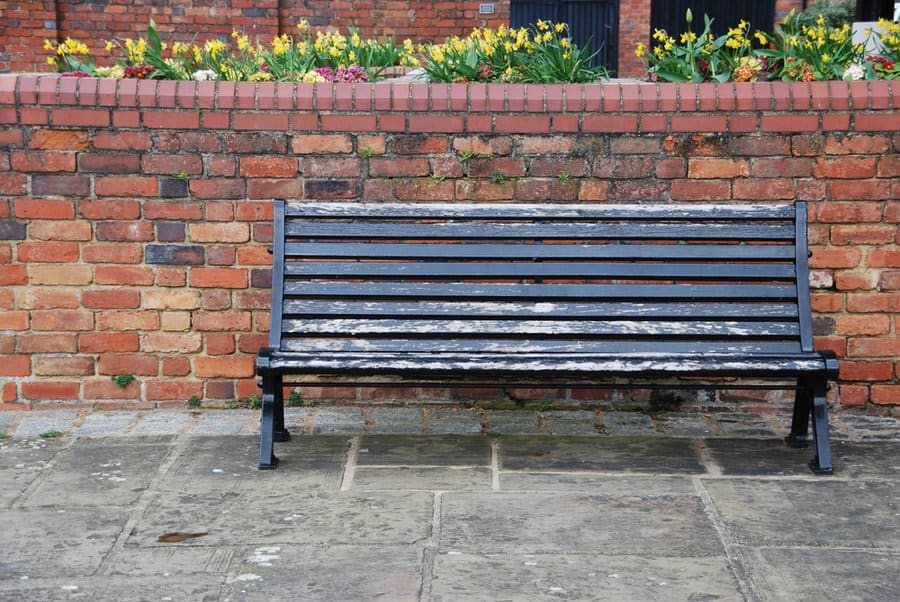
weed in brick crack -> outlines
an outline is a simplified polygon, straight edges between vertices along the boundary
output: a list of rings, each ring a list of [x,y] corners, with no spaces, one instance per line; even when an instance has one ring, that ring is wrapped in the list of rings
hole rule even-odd
[[[492,173],[490,177],[490,182],[494,184],[502,184],[508,181],[509,179],[507,176],[498,170]]]
[[[172,176],[173,178],[179,180],[188,180],[189,176],[185,171],[181,170],[177,172],[175,172]]]
[[[262,406],[262,402],[261,398],[257,395],[252,395],[245,400],[245,406],[250,409],[260,409]]]
[[[186,403],[189,408],[200,408],[202,401],[200,397],[195,394],[188,399]]]
[[[65,433],[61,431],[55,429],[51,429],[39,434],[39,437],[45,439],[50,439],[62,437]]]
[[[303,405],[303,400],[302,395],[299,390],[295,388],[291,392],[287,400],[287,405],[291,407],[297,407]]]
[[[134,375],[126,373],[122,373],[111,377],[112,379],[118,387],[124,389],[129,385],[137,379]]]
[[[359,151],[359,156],[364,159],[370,158],[374,155],[374,151],[371,147],[367,146]]]
[[[428,174],[432,181],[437,182],[443,182],[446,178],[446,176],[436,174],[432,172],[432,173]]]
[[[463,150],[459,152],[459,160],[464,163],[468,161],[475,156],[474,152],[470,150]]]
[[[567,182],[571,180],[571,176],[569,172],[565,171],[561,171],[557,176],[559,180],[563,182]]]

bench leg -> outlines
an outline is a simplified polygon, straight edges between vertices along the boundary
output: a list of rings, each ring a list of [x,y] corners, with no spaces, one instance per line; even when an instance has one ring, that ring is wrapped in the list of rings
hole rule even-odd
[[[832,459],[827,411],[827,400],[826,396],[827,386],[825,378],[820,378],[815,381],[812,393],[813,400],[812,407],[813,431],[815,447],[815,456],[810,463],[811,469],[817,474],[833,475]]]
[[[785,439],[788,446],[795,448],[804,448],[809,446],[809,439],[808,435],[810,414],[811,414],[811,390],[810,383],[803,379],[801,379],[796,390],[791,429],[789,434]]]
[[[278,374],[277,376],[273,377],[274,381],[274,440],[276,442],[284,442],[290,440],[290,434],[285,425],[284,412],[284,391],[282,375]]]
[[[263,388],[260,433],[260,452],[258,469],[263,470],[271,470],[276,468],[278,460],[274,453],[275,419],[276,414],[275,387],[275,381],[281,380],[268,376],[263,378]]]

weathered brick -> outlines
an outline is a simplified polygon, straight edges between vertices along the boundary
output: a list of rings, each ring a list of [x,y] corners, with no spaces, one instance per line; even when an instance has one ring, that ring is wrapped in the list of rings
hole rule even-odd
[[[148,352],[177,353],[189,354],[199,352],[202,347],[202,337],[200,333],[153,332],[143,334],[141,345],[141,350]]]
[[[889,225],[864,224],[866,225],[837,225],[832,227],[830,236],[832,244],[841,245],[849,244],[862,245],[868,245],[889,244],[894,241],[896,234],[896,227]]]
[[[892,379],[893,365],[890,361],[859,361],[843,360],[840,364],[840,373],[839,378],[844,381],[883,381]]]
[[[79,397],[79,392],[80,386],[78,382],[71,382],[39,381],[37,382],[25,382],[21,384],[22,395],[25,399],[34,400],[54,400],[58,401],[67,400],[77,400]]]
[[[198,357],[195,361],[195,375],[200,378],[249,378],[253,376],[255,371],[254,368],[255,358],[251,357]]]
[[[79,213],[81,217],[91,220],[135,220],[139,218],[141,214],[141,206],[138,201],[128,200],[84,200],[79,203]]]
[[[880,222],[882,218],[882,204],[874,202],[827,202],[818,206],[817,213],[817,220],[821,222],[836,223]]]
[[[175,357],[163,357],[161,361],[161,370],[163,376],[184,376],[189,375],[192,371],[191,363],[189,358],[184,356],[177,356]],[[202,383],[196,382],[195,384],[202,388]],[[149,382],[148,384],[148,400],[149,398]]]
[[[66,287],[28,287],[16,291],[16,305],[23,309],[78,309],[81,305],[81,297],[79,289]]]
[[[147,290],[142,293],[143,307],[147,309],[176,310],[191,310],[200,308],[200,292],[191,290]]]
[[[137,333],[125,332],[101,333],[91,332],[93,333],[83,333],[78,335],[78,350],[83,353],[105,353],[128,352],[135,352],[139,350],[139,341]]]
[[[102,222],[95,225],[95,236],[98,241],[150,241],[154,240],[155,235],[152,223],[147,221],[137,221],[133,222]]]
[[[13,199],[13,215],[18,218],[33,219],[70,220],[75,218],[74,204],[72,201],[60,200],[23,198],[23,199]]]
[[[886,334],[890,331],[891,323],[890,317],[886,315],[880,315],[866,314],[864,315],[840,315],[835,317],[835,327],[834,334],[843,335],[882,335]]]
[[[291,142],[292,151],[296,154],[343,154],[353,152],[353,145],[350,136],[345,134],[306,134],[306,135],[294,135]]]
[[[878,282],[878,272],[866,271],[861,272],[855,271],[841,271],[835,275],[834,282],[835,289],[843,291],[848,290],[873,290]]]
[[[867,253],[867,263],[870,268],[877,268],[881,267],[894,268],[900,267],[900,249],[880,248],[872,248]]]
[[[155,311],[129,310],[110,310],[108,311],[102,311],[97,314],[97,330],[118,332],[127,331],[151,331],[158,330],[160,326],[160,318],[159,313]]]
[[[191,269],[190,278],[190,282],[192,286],[203,288],[247,288],[249,281],[247,271],[242,269],[224,268],[198,268]]]
[[[289,157],[271,157],[249,156],[240,158],[240,176],[253,178],[257,177],[272,178],[297,176],[298,172],[298,163],[297,159]]]
[[[202,332],[241,331],[250,331],[252,324],[252,314],[247,311],[217,312],[209,312],[205,311],[195,313],[193,317],[193,326],[194,330]]]
[[[86,151],[89,146],[89,137],[87,131],[77,130],[43,129],[37,129],[32,131],[29,137],[29,148],[40,150]]]
[[[72,242],[21,242],[17,248],[19,261],[31,263],[71,263],[75,262],[79,259],[80,251],[78,243]]]
[[[93,313],[85,311],[65,309],[55,309],[53,310],[36,310],[31,313],[31,329],[35,331],[90,331],[94,329],[94,317]]]
[[[203,393],[203,383],[198,381],[189,381],[181,382],[165,380],[151,380],[146,383],[146,399],[149,401],[185,401],[193,396],[202,397]],[[169,374],[172,376],[183,376],[183,374]]]
[[[76,154],[72,152],[46,152],[24,151],[15,151],[10,154],[12,168],[14,171],[23,172],[76,172]]]
[[[16,355],[12,356],[0,356],[0,376],[11,377],[26,377],[31,375],[31,358],[27,356]]]
[[[250,228],[248,223],[197,223],[188,225],[188,235],[193,242],[214,243],[244,243],[250,240]]]
[[[184,265],[202,265],[205,261],[205,252],[204,247],[197,245],[151,245],[146,245],[145,256],[146,264]]]
[[[94,359],[88,356],[75,356],[77,357],[51,358],[36,358],[34,362],[34,374],[38,376],[86,376],[95,374]]]
[[[0,240],[25,240],[27,237],[27,226],[26,222],[8,220],[0,221]]]
[[[873,403],[880,404],[897,404],[900,399],[900,385],[886,384],[873,384],[871,388],[871,399]]]
[[[78,350],[77,343],[77,335],[64,333],[40,334],[23,333],[17,337],[16,344],[16,348],[19,353],[29,354],[52,353],[74,353]]]
[[[93,271],[90,265],[71,265],[62,270],[58,266],[50,265],[27,265],[28,283],[32,285],[71,285],[76,286],[90,284],[93,279]],[[2,275],[6,267],[0,265],[0,283],[4,280]],[[22,266],[7,266],[12,269]]]
[[[140,399],[140,385],[139,381],[134,381],[122,389],[117,383],[108,377],[101,380],[89,380],[84,383],[83,399],[88,400],[101,400],[110,399],[114,400],[125,399]]]
[[[900,356],[900,338],[892,337],[884,338],[852,338],[848,340],[847,352],[850,357],[857,358],[891,358]]]
[[[28,225],[30,234],[32,239],[50,241],[87,241],[92,239],[92,227],[89,222],[81,221],[64,222],[57,220],[47,221],[35,220],[31,220]],[[3,228],[2,227],[5,222],[0,222],[0,239],[2,239]],[[7,222],[9,223],[16,224],[17,222]]]
[[[328,180],[306,180],[305,185],[305,193],[307,198],[314,199],[350,199],[358,197],[360,192],[360,181],[356,179],[349,180],[345,179],[330,179]]]
[[[900,311],[900,294],[894,293],[869,293],[848,294],[847,301],[847,309],[851,312],[886,312],[895,313]]]
[[[106,263],[137,264],[141,262],[143,258],[143,250],[140,245],[129,243],[93,243],[82,246],[82,261],[90,263]]]
[[[860,249],[852,247],[846,247],[838,248],[834,247],[822,248],[812,248],[812,255],[810,259],[810,267],[815,268],[854,268],[859,265],[862,257],[862,253]]]
[[[94,309],[134,309],[139,307],[141,303],[141,296],[139,292],[135,290],[124,290],[119,288],[113,290],[109,289],[105,290],[86,290],[83,294],[83,303],[84,307]]]
[[[205,336],[206,353],[211,356],[232,355],[235,351],[236,347],[235,342],[235,338],[233,334],[224,334],[212,333]]]
[[[154,177],[144,177],[132,175],[130,176],[111,176],[97,177],[95,181],[95,191],[97,196],[106,197],[153,197],[158,196],[159,192],[158,180]]]

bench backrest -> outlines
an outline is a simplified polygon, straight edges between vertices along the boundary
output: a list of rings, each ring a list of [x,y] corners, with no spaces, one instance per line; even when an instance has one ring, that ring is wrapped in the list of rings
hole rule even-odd
[[[813,351],[809,300],[805,203],[782,205],[644,204],[628,205],[550,204],[287,202],[277,200],[275,222],[271,347],[294,351],[397,352],[599,353],[780,355]]]

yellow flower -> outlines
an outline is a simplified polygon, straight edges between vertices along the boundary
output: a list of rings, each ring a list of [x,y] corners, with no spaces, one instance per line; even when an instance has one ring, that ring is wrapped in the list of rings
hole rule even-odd
[[[664,30],[656,29],[652,35],[653,39],[658,40],[656,41],[664,42],[668,37],[667,33]]]
[[[54,66],[58,63],[57,62],[56,58],[52,56],[48,56],[46,60],[48,65]]]
[[[562,57],[565,60],[569,60],[571,56],[572,55],[568,52],[567,52],[563,54]]]
[[[543,42],[549,42],[553,39],[553,35],[549,30],[542,35]]]
[[[44,41],[43,48],[46,51],[53,51],[54,47],[53,43],[49,40],[45,39]]]
[[[571,43],[569,39],[568,38],[564,38],[560,40],[560,46],[567,49],[571,47]]]
[[[634,52],[636,57],[640,58],[646,55],[646,48],[644,44],[642,43],[638,43],[636,47]]]
[[[822,61],[827,63],[828,62],[831,60],[831,56],[829,54],[825,53],[824,52],[821,56]]]
[[[308,30],[309,26],[308,22],[305,18],[297,23],[297,28],[300,32],[304,32]]]
[[[567,26],[565,23],[557,23],[555,26],[555,30],[556,32],[561,34],[562,33],[566,30]]]
[[[106,41],[105,44],[105,48],[107,52],[112,52],[112,51],[115,47],[115,46],[114,42],[110,41]]]
[[[685,44],[693,42],[696,40],[696,34],[692,32],[686,32],[682,34],[680,39],[682,44]]]
[[[762,32],[758,30],[753,34],[761,45],[766,45],[768,42],[766,35]]]
[[[537,20],[536,25],[539,31],[546,31],[550,27],[548,23],[542,20]]]

